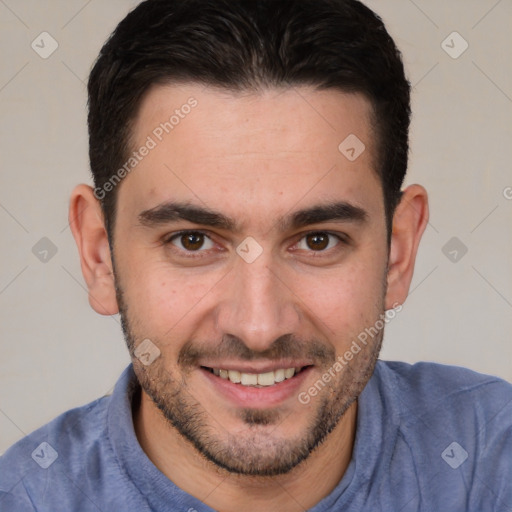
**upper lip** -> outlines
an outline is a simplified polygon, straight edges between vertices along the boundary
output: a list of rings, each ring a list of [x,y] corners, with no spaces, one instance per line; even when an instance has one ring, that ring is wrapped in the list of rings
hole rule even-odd
[[[219,362],[201,362],[199,366],[215,369],[238,371],[242,373],[252,373],[257,374],[271,372],[280,369],[297,368],[301,368],[312,365],[312,363],[308,361],[291,361],[282,360],[284,361],[262,363],[258,364],[253,362],[248,363],[246,362],[229,362],[225,361]]]

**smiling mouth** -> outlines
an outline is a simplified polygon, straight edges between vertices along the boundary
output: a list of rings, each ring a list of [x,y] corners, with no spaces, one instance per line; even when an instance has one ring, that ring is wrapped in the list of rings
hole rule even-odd
[[[263,373],[247,373],[234,370],[228,370],[217,368],[211,368],[202,366],[203,369],[223,379],[228,380],[233,383],[249,387],[256,387],[258,388],[272,386],[292,378],[299,373],[310,366],[291,368],[276,369],[276,370]]]

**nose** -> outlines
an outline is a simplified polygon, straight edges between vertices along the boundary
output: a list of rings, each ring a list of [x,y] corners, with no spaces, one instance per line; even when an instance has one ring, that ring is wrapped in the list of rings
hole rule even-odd
[[[300,319],[300,312],[297,299],[281,269],[281,276],[278,265],[272,265],[271,257],[267,257],[263,254],[250,264],[240,258],[226,277],[227,281],[222,292],[225,297],[218,303],[217,312],[217,327],[223,335],[229,334],[242,340],[247,347],[254,351],[266,351],[280,336],[297,333]]]

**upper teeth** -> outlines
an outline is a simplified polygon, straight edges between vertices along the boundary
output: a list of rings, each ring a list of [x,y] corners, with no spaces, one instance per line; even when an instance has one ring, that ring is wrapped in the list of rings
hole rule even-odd
[[[234,383],[239,383],[246,386],[269,386],[281,382],[294,376],[301,368],[288,368],[286,369],[280,369],[264,373],[255,374],[249,373],[245,373],[235,370],[213,369],[213,373],[221,378],[228,379]]]

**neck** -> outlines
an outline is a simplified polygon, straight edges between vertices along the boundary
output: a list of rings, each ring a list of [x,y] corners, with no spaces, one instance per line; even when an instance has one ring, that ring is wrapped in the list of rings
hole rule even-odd
[[[206,459],[170,425],[148,396],[142,390],[140,404],[134,409],[134,427],[140,445],[153,464],[176,485],[189,494],[202,501],[215,510],[222,512],[237,512],[241,509],[248,512],[275,510],[286,512],[309,509],[331,493],[343,476],[350,461],[355,438],[357,413],[357,400],[352,404],[341,419],[336,427],[322,444],[314,450],[308,458],[286,474],[273,477],[255,477],[231,474]]]

